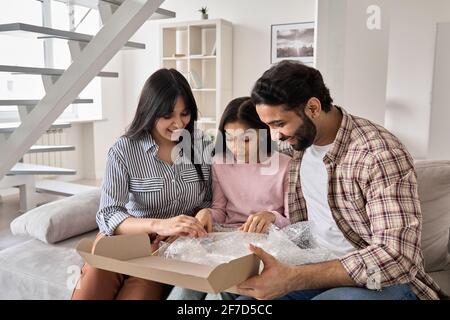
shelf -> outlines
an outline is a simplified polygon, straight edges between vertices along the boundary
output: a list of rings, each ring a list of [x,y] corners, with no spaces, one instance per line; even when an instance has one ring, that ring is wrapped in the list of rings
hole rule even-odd
[[[191,83],[193,88],[202,89],[217,88],[216,77],[218,71],[217,66],[216,60],[206,59],[192,59],[190,61]]]
[[[182,60],[186,60],[189,58],[187,57],[163,57],[162,59],[165,61],[171,61]]]
[[[13,99],[9,100],[0,100],[0,106],[34,106],[38,104],[40,100],[26,100],[22,99],[22,100]],[[76,99],[70,104],[89,104],[93,103],[93,99]]]
[[[48,38],[56,38],[84,42],[89,42],[93,39],[92,35],[61,30],[45,27],[40,26],[21,23],[11,23],[7,24],[0,24],[0,34],[15,35],[33,37],[37,35],[38,39],[43,37]],[[145,44],[141,43],[133,42],[128,41],[124,46],[125,47],[135,49],[145,49]]]
[[[210,54],[210,56],[206,56],[205,54],[205,56],[197,55],[192,55],[191,54],[190,59],[199,59],[197,60],[206,59],[210,60],[212,59],[216,59],[216,56],[215,55],[211,56]]]
[[[217,90],[214,88],[192,88],[191,90],[194,92],[214,92]]]
[[[93,9],[98,9],[98,4],[100,1],[103,2],[108,3],[119,6],[125,1],[123,0],[71,0],[71,4],[77,5]],[[155,12],[148,20],[158,20],[172,18],[176,17],[176,13],[172,11],[161,8],[158,8]],[[53,1],[61,2],[65,4],[67,3],[67,0],[55,0]]]
[[[46,75],[58,76],[63,74],[65,70],[63,69],[46,68],[36,67],[13,66],[5,65],[0,65],[0,72],[5,72],[25,74]],[[96,76],[103,77],[109,77],[116,78],[120,75],[116,72],[101,72]]]
[[[165,23],[160,25],[161,46],[160,57],[160,63],[163,68],[174,68],[183,74],[187,79],[195,98],[199,113],[198,126],[205,130],[216,129],[220,121],[224,108],[232,98],[232,65],[232,36],[233,32],[231,23],[221,19],[205,20]],[[178,54],[183,56],[175,56]]]

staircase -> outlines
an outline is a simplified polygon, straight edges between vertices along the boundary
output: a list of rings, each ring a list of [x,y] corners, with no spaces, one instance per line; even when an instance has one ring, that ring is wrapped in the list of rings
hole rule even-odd
[[[21,211],[26,211],[36,205],[34,197],[36,191],[68,196],[91,188],[59,181],[35,180],[35,175],[76,175],[76,170],[25,163],[21,160],[25,153],[60,152],[73,151],[76,147],[68,145],[34,145],[40,136],[48,130],[69,128],[71,124],[56,121],[63,111],[72,103],[93,103],[93,99],[77,97],[94,77],[118,77],[119,73],[101,70],[120,49],[145,49],[145,44],[129,41],[131,37],[147,19],[160,19],[176,17],[174,12],[159,8],[163,0],[70,0],[70,5],[78,5],[99,11],[103,26],[96,35],[92,35],[71,31],[55,29],[47,25],[43,26],[19,23],[0,24],[0,35],[24,36],[41,39],[63,39],[67,41],[73,63],[66,70],[46,67],[0,65],[0,72],[31,74],[41,76],[46,93],[42,99],[12,100],[0,100],[0,106],[17,106],[21,122],[16,123],[0,124],[0,188],[19,187]],[[42,2],[44,18],[52,1],[68,3],[68,0],[38,0]]]

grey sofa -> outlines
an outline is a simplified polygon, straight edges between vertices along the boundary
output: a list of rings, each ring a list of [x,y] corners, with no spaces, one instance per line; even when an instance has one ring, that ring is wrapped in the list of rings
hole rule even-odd
[[[0,299],[28,299],[63,300],[70,299],[75,283],[78,278],[80,269],[83,263],[82,259],[74,249],[77,244],[82,238],[89,237],[94,238],[98,231],[93,231],[53,244],[47,244],[39,240],[31,238],[26,238],[21,242],[13,246],[0,251],[0,295]]]
[[[74,286],[79,277],[80,269],[83,263],[82,259],[74,249],[79,241],[84,237],[94,238],[98,232],[95,216],[99,206],[100,189],[96,188],[86,192],[67,198],[49,203],[29,211],[15,219],[10,226],[11,231],[14,236],[9,235],[10,246],[0,250],[0,299],[69,299]]]
[[[80,221],[80,216],[75,219],[70,219],[70,214],[66,212],[57,219],[49,220],[47,215],[44,222],[37,220],[38,225],[46,224],[48,226],[37,231],[25,230],[27,223],[20,220],[27,220],[28,216],[20,217],[12,223],[13,233],[19,234],[30,233],[38,239],[29,236],[24,238],[20,243],[0,251],[0,299],[69,299],[77,278],[78,272],[83,263],[74,248],[80,239],[84,237],[94,238],[97,232],[95,228],[95,213],[99,202],[92,201],[93,197],[98,197],[98,193],[88,196],[91,200],[87,208],[78,211],[78,215],[83,216],[90,221],[78,230],[73,223],[60,228],[53,227],[53,232],[48,232],[49,225],[56,225],[62,221]],[[449,242],[450,218],[450,161],[417,161],[416,166],[419,184],[419,193],[422,207],[423,219],[422,245],[425,261],[426,270],[446,293],[450,293],[450,246]],[[64,232],[55,236],[55,232],[67,228]],[[66,234],[70,234],[69,239],[62,240]],[[79,203],[83,203],[82,194],[81,199],[76,199]],[[42,241],[53,242],[60,241],[55,244],[46,243]],[[33,223],[28,223],[29,227],[33,229]],[[36,214],[31,211],[25,215]],[[79,235],[84,231],[92,231]]]

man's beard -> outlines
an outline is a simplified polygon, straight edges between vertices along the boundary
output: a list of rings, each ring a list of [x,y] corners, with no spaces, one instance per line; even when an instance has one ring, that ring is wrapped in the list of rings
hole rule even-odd
[[[306,115],[301,115],[304,123],[296,130],[292,137],[294,137],[296,140],[295,144],[292,145],[293,149],[297,151],[303,151],[312,145],[315,139],[317,132],[316,126],[314,124]]]

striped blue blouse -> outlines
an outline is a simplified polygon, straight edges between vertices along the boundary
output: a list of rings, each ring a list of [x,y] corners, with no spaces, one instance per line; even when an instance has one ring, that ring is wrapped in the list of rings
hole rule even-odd
[[[149,133],[142,139],[135,141],[123,136],[109,149],[107,160],[106,169],[103,183],[99,210],[96,216],[96,220],[101,232],[107,235],[112,235],[119,224],[129,217],[162,219],[169,218],[182,214],[194,216],[200,208],[210,207],[212,195],[211,188],[210,159],[206,159],[213,147],[211,140],[202,134],[196,134],[196,139],[202,139],[194,144],[196,152],[204,152],[202,170],[206,182],[201,181],[193,164],[189,161],[186,153],[179,152],[173,166],[157,158],[158,146]]]

